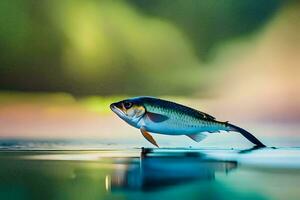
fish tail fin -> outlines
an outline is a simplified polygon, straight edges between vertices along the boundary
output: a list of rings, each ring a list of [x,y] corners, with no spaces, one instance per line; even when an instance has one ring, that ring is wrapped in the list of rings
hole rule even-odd
[[[253,135],[247,131],[242,128],[239,127],[234,125],[227,122],[226,123],[226,124],[230,131],[231,131],[239,132],[241,134],[251,142],[257,146],[258,147],[266,147],[266,145],[265,145],[260,141]]]

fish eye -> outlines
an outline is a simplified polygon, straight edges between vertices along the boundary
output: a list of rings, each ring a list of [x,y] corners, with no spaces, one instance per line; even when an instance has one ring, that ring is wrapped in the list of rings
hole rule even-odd
[[[130,102],[124,102],[123,104],[126,109],[128,109],[132,107],[132,103]]]

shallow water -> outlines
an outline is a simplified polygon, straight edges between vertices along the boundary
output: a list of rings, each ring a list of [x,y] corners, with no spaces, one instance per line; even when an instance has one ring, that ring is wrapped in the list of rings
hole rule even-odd
[[[9,148],[11,149],[0,151],[0,199],[70,199],[74,200],[81,199],[176,199],[300,199],[300,148],[283,148],[275,149],[271,148],[259,149],[219,149],[215,148],[205,149],[144,149],[90,150],[26,150]]]

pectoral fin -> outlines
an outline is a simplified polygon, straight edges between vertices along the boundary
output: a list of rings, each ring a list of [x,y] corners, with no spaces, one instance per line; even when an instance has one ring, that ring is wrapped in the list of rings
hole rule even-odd
[[[155,140],[154,139],[145,129],[141,128],[140,130],[142,134],[145,138],[147,140],[154,145],[158,147],[159,147]]]
[[[146,115],[150,120],[157,123],[165,121],[170,118],[167,117],[167,116],[160,114],[149,112],[147,112]]]

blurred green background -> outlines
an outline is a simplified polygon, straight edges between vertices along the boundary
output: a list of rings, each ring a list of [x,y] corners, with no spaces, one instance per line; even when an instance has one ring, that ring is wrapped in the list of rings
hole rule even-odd
[[[36,1],[13,0],[0,2],[0,88],[4,90],[33,91],[63,91],[78,95],[117,95],[121,94],[140,95],[148,94],[157,95],[190,95],[196,92],[206,94],[205,90],[213,84],[215,73],[223,73],[228,68],[220,64],[211,64],[221,55],[220,49],[226,45],[242,40],[249,40],[257,35],[261,34],[264,29],[285,6],[292,3],[290,1],[270,0],[257,1],[247,0],[240,1],[236,0],[222,1],[216,0],[160,1],[130,0],[126,1],[82,0],[48,0]]]
[[[260,1],[246,0],[201,0],[174,1],[118,0],[12,0],[0,2],[0,122],[2,127],[0,135],[8,137],[34,135],[49,135],[60,130],[63,136],[69,130],[81,132],[89,130],[90,135],[97,135],[101,125],[102,129],[107,124],[105,120],[96,121],[100,114],[110,113],[108,106],[110,102],[130,96],[145,95],[165,97],[194,107],[217,116],[221,119],[270,120],[299,122],[300,116],[300,67],[300,2],[291,0],[264,0]],[[78,123],[84,127],[78,128]]]

